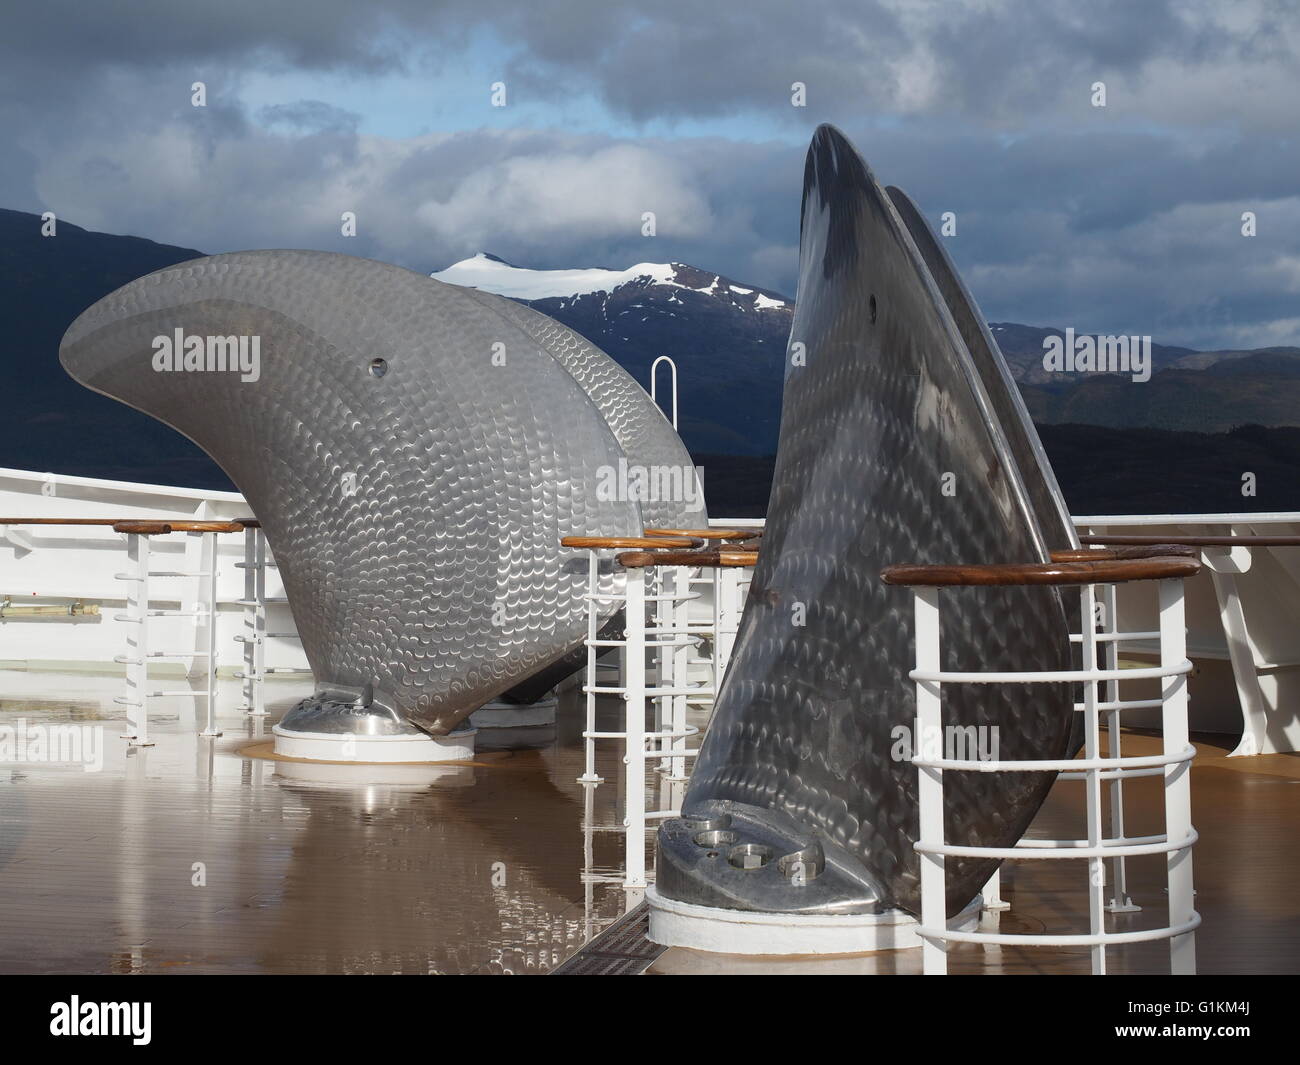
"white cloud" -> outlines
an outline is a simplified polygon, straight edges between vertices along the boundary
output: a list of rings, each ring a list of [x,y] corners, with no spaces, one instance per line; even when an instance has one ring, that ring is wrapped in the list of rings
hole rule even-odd
[[[658,235],[665,237],[699,237],[707,235],[712,219],[709,204],[693,182],[685,165],[665,153],[634,145],[620,144],[585,152],[530,153],[463,173],[452,193],[443,200],[421,203],[416,215],[420,222],[449,244],[479,248],[497,247],[506,238],[529,241],[552,240],[570,248],[600,238],[624,238],[641,234],[643,213],[653,212]]]

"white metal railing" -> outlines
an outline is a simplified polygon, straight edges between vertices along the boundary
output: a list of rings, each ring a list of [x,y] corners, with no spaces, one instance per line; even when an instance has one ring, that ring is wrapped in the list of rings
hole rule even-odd
[[[1115,584],[1099,585],[1092,630],[1098,647],[1095,653],[1104,657],[1105,670],[1115,674],[1119,669],[1119,650],[1122,643],[1159,637],[1159,632],[1121,632],[1118,628]],[[1119,679],[1112,678],[1103,682],[1105,686],[1103,699],[1095,709],[1106,714],[1107,751],[1113,759],[1122,756],[1122,739],[1120,713],[1125,710],[1157,708],[1162,706],[1162,699],[1140,700],[1120,700]],[[1141,908],[1134,903],[1129,892],[1126,859],[1120,855],[1111,860],[1111,895],[1105,907],[1109,912],[1139,912]],[[1124,838],[1124,811],[1123,776],[1115,775],[1109,781],[1109,801],[1112,837]],[[1071,643],[1084,644],[1084,634],[1071,635]]]
[[[1027,672],[960,672],[941,669],[939,587],[913,587],[916,627],[916,721],[914,764],[918,766],[920,834],[915,847],[921,858],[923,966],[927,974],[946,973],[948,943],[1089,947],[1093,973],[1104,974],[1108,946],[1168,938],[1172,973],[1189,974],[1195,971],[1194,929],[1201,923],[1193,905],[1191,848],[1197,838],[1190,815],[1190,765],[1195,752],[1188,739],[1186,630],[1182,579],[1158,580],[1160,665],[1149,669],[1120,670],[1109,657],[1116,644],[1139,634],[1110,632],[1097,634],[1094,585],[1081,585],[1082,670]],[[1004,684],[1064,681],[1083,684],[1083,701],[1074,708],[1084,714],[1085,739],[1083,759],[988,761],[926,756],[926,737],[943,737],[941,686],[956,683]],[[946,914],[945,859],[950,856],[1015,860],[1082,860],[1088,863],[1089,933],[1015,934],[949,929]],[[944,839],[944,770],[998,772],[1059,772],[1061,780],[1085,783],[1087,839],[1023,839],[1011,848],[949,845]],[[1165,854],[1169,923],[1162,927],[1126,932],[1108,932],[1105,927],[1105,862],[1134,856]],[[1103,758],[1100,751],[1099,713],[1116,722],[1111,737],[1118,739],[1118,713],[1130,707],[1117,697],[1121,681],[1155,677],[1162,681],[1163,751],[1159,756],[1122,756],[1116,743]],[[1125,779],[1153,774],[1164,778],[1165,832],[1157,836],[1124,836],[1120,784]],[[1102,788],[1111,781],[1113,809],[1120,811],[1107,836],[1103,828]],[[1121,871],[1109,909],[1128,910],[1127,886]],[[1099,667],[1098,647],[1108,647],[1106,668]]]
[[[615,548],[588,547],[586,668],[583,690],[586,701],[584,773],[577,780],[591,788],[604,782],[597,772],[595,746],[600,740],[623,740],[624,775],[622,828],[625,838],[624,887],[640,888],[646,885],[645,833],[648,822],[678,815],[687,777],[686,762],[699,752],[687,744],[700,730],[687,722],[688,705],[713,699],[721,682],[739,621],[744,583],[731,567],[716,567],[711,575],[700,576],[696,567],[660,565],[626,568],[624,591],[601,592],[601,563],[608,564]],[[621,697],[625,708],[623,729],[602,731],[596,728],[596,698],[601,695]],[[714,598],[712,621],[691,621],[690,604],[699,600],[696,584],[712,583]],[[710,664],[712,684],[692,683],[690,669],[701,660],[696,653],[707,635],[714,645]],[[622,635],[601,635],[600,615],[603,607],[623,605],[625,621]],[[659,760],[661,809],[647,810],[646,762]],[[614,649],[620,654],[617,676],[601,680],[599,657]],[[646,727],[646,701],[653,703],[653,725]],[[647,670],[647,651],[653,651],[653,680]]]
[[[234,565],[244,570],[244,593],[238,603],[243,609],[243,632],[235,638],[243,647],[243,666],[235,675],[241,682],[243,697],[242,710],[249,716],[266,716],[265,681],[268,674],[311,675],[311,668],[283,666],[269,667],[266,663],[266,641],[272,638],[301,639],[295,628],[287,631],[268,631],[267,604],[288,602],[287,597],[269,597],[266,591],[266,570],[277,566],[269,556],[265,535],[260,525],[249,525],[244,528],[244,560]]]
[[[676,816],[674,809],[646,810],[646,762],[658,757],[672,779],[685,780],[685,760],[697,753],[686,748],[686,739],[699,731],[685,722],[686,698],[711,693],[704,686],[693,685],[675,670],[687,660],[676,652],[698,640],[698,634],[677,627],[678,608],[694,597],[686,580],[677,575],[669,592],[665,582],[656,581],[647,593],[647,569],[628,569],[623,592],[600,592],[599,571],[602,549],[590,548],[588,564],[588,653],[587,674],[583,689],[586,700],[585,770],[579,781],[591,788],[603,782],[595,770],[595,741],[622,739],[624,752],[624,814],[622,821],[625,839],[624,886],[638,888],[646,885],[645,834],[647,820]],[[596,727],[596,699],[598,695],[620,696],[625,706],[623,730],[598,731]],[[598,637],[600,607],[623,604],[626,624],[622,636]],[[597,657],[610,649],[619,650],[620,674],[614,683],[601,683],[597,671]],[[653,648],[661,671],[652,686],[646,679],[646,651]],[[646,700],[656,701],[655,726],[646,729]],[[655,624],[647,624],[647,604],[655,607]]]
[[[1300,750],[1300,719],[1290,709],[1300,688],[1300,619],[1295,606],[1300,588],[1300,513],[1224,513],[1218,514],[1112,515],[1078,516],[1071,518],[1081,535],[1102,539],[1131,535],[1229,541],[1198,544],[1204,572],[1189,599],[1189,645],[1193,658],[1229,662],[1238,706],[1213,698],[1198,705],[1197,727],[1222,733],[1240,731],[1242,737],[1231,754],[1235,757]],[[1135,612],[1128,592],[1119,596],[1118,609],[1126,615]],[[1153,654],[1152,644],[1136,641],[1128,650],[1138,654]]]
[[[206,718],[202,736],[214,737],[222,735],[216,726],[216,715],[218,532],[195,533],[203,538],[204,569],[196,572],[151,569],[150,533],[126,533],[130,569],[114,576],[127,584],[126,609],[114,619],[128,625],[126,654],[115,656],[114,661],[126,666],[126,691],[113,701],[126,708],[127,731],[124,737],[132,747],[152,746],[148,738],[149,699],[163,697],[206,699]],[[207,651],[154,651],[150,642],[150,617],[199,617],[205,621]],[[206,684],[204,690],[190,689],[152,690],[147,676],[150,661],[203,658]],[[160,578],[199,578],[203,580],[204,598],[192,611],[156,609],[151,606],[152,581]]]
[[[675,430],[678,426],[678,376],[676,362],[671,356],[661,355],[653,361],[650,372],[650,398],[657,406],[657,373],[660,363],[666,363],[670,372],[671,404],[671,424]]]

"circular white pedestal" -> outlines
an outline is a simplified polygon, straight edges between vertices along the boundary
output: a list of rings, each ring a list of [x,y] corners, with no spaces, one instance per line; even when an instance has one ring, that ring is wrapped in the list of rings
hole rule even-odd
[[[695,905],[661,897],[652,885],[646,892],[649,914],[648,938],[655,943],[716,953],[779,956],[852,954],[919,947],[923,943],[914,930],[920,923],[912,916],[897,910],[879,914],[826,915],[761,913]],[[956,917],[949,922],[951,928],[969,931],[978,926],[982,900],[977,897]]]
[[[339,763],[429,763],[472,760],[474,753],[475,728],[454,732],[447,736],[433,737],[412,732],[393,735],[346,734],[289,730],[277,725],[272,728],[275,754],[284,757]]]
[[[274,763],[276,776],[294,786],[308,786],[314,788],[335,788],[353,791],[359,786],[382,785],[387,790],[422,792],[432,787],[456,788],[473,786],[476,779],[474,766],[460,763],[349,763],[314,761],[279,760]]]
[[[558,698],[543,698],[531,704],[518,704],[497,700],[488,703],[471,714],[468,720],[471,727],[483,730],[520,728],[555,725]]]

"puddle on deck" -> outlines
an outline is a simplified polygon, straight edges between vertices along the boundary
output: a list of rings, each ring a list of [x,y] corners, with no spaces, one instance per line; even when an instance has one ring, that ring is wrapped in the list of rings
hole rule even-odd
[[[89,675],[0,671],[0,723],[98,725],[104,756],[102,771],[31,762],[0,769],[0,973],[542,973],[619,917],[628,903],[621,885],[622,833],[616,809],[623,769],[618,741],[598,744],[597,770],[607,782],[590,793],[575,780],[583,771],[581,696],[562,698],[557,728],[538,732],[535,750],[495,751],[482,731],[474,764],[428,767],[354,767],[283,762],[244,753],[269,742],[271,724],[308,689],[299,682],[273,682],[271,712],[260,726],[240,713],[238,684],[223,680],[219,700],[221,739],[203,740],[189,700],[161,700],[149,723],[154,746],[129,753],[121,738],[120,679]],[[1228,760],[1223,738],[1202,737],[1193,773],[1197,907],[1205,919],[1196,939],[1202,973],[1274,973],[1300,971],[1300,907],[1295,889],[1300,867],[1300,754]],[[1004,891],[1013,908],[998,919],[1002,931],[1083,931],[1087,924],[1082,862],[1028,862],[1004,866]],[[650,973],[915,972],[921,967],[918,950],[796,962],[669,950],[650,967]],[[953,972],[1087,972],[1088,950],[960,946],[949,957]],[[1107,919],[1116,932],[1163,923],[1164,858],[1129,861],[1130,890],[1144,911]],[[1030,834],[1058,838],[1082,831],[1082,785],[1057,783]],[[1160,782],[1142,779],[1128,783],[1129,835],[1160,831]],[[1167,973],[1166,943],[1111,948],[1110,972]],[[609,701],[598,713],[598,728],[617,729],[621,705]],[[1154,749],[1157,740],[1133,734],[1125,753]]]
[[[271,723],[309,689],[299,682],[277,682],[267,689],[274,702],[262,726],[240,713],[238,682],[222,681],[219,702],[221,739],[200,738],[189,699],[158,700],[148,728],[155,746],[129,752],[121,739],[120,680],[98,675],[0,672],[0,723],[101,725],[104,768],[89,773],[76,766],[24,763],[0,768],[0,972],[537,973],[551,968],[624,911],[626,897],[614,878],[622,857],[622,832],[613,830],[622,765],[617,742],[598,745],[598,770],[608,781],[591,795],[591,832],[585,832],[580,696],[563,700],[558,728],[538,729],[533,750],[491,751],[483,730],[474,764],[428,768],[384,766],[376,783],[367,767],[287,763],[243,755],[242,750],[269,739]],[[600,726],[615,727],[613,705],[601,709]]]

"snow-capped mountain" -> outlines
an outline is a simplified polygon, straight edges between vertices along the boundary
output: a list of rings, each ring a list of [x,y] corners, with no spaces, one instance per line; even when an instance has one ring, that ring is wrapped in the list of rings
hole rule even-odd
[[[1017,376],[1071,507],[1077,513],[1156,513],[1298,509],[1295,469],[1300,467],[1300,347],[1187,353],[1152,344],[1156,373],[1143,385],[1115,375],[1076,374],[1042,385],[1025,380],[1042,359],[1044,336],[1058,331],[998,321],[990,326]],[[705,471],[711,513],[730,518],[763,514],[776,444],[784,354],[794,307],[781,295],[681,264],[638,264],[626,270],[530,271],[482,256],[433,275],[515,295],[584,333],[626,365],[644,386],[653,357],[671,353],[680,367],[681,432]],[[231,489],[228,477],[198,447],[156,420],[80,386],[64,373],[58,361],[59,339],[78,313],[119,286],[160,268],[199,257],[204,252],[131,237],[90,232],[63,219],[57,241],[40,237],[41,216],[0,209],[0,316],[9,326],[0,336],[0,391],[11,398],[11,417],[0,425],[0,466],[203,488]],[[1240,492],[1240,471],[1258,474],[1259,495],[1243,500]]]
[[[743,287],[726,278],[680,263],[640,263],[621,271],[600,268],[580,269],[536,270],[513,266],[496,256],[481,252],[432,275],[437,280],[491,292],[527,302],[549,299],[565,300],[600,294],[608,295],[625,286],[676,288],[726,299],[745,309],[774,310],[792,307],[791,301],[775,293],[753,287]]]
[[[781,294],[680,263],[641,263],[624,270],[598,269],[533,270],[515,266],[483,252],[431,275],[435,279],[510,297],[542,311],[590,339],[628,370],[648,391],[650,366],[659,355],[672,355],[679,373],[679,430],[691,452],[738,455],[769,455],[776,452],[783,364],[794,304]],[[667,373],[661,368],[660,394],[667,388]]]

